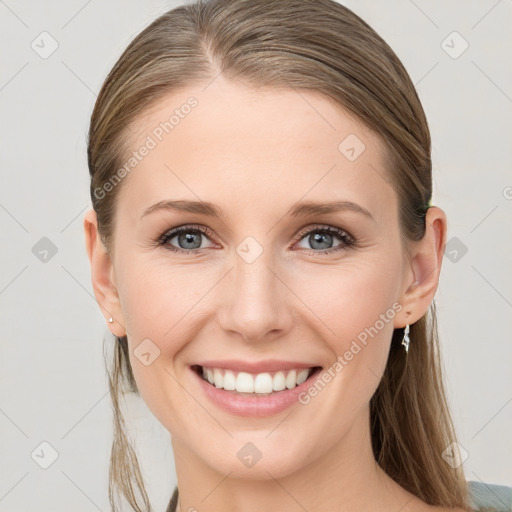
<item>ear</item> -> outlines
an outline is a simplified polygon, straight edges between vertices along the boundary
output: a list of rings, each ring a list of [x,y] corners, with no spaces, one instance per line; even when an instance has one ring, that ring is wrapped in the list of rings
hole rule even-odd
[[[446,241],[447,221],[444,211],[436,206],[432,206],[427,210],[425,234],[421,240],[412,244],[411,249],[411,256],[405,273],[404,290],[399,300],[403,308],[395,318],[395,328],[401,328],[408,324],[412,324],[421,318],[427,311],[434,298],[438,285]]]
[[[110,330],[115,336],[126,336],[126,330],[118,293],[115,283],[115,274],[111,259],[102,241],[98,231],[97,214],[92,208],[86,212],[84,219],[84,227],[86,248],[91,268],[91,277],[95,296],[99,306]],[[108,322],[108,318],[113,318],[113,323]]]

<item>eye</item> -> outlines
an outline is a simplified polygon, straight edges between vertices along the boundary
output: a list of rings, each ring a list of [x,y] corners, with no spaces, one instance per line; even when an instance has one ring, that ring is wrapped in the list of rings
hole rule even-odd
[[[307,235],[306,241],[314,248],[307,250],[312,253],[316,254],[327,254],[350,248],[356,245],[356,241],[352,236],[342,229],[331,226],[319,225],[300,234],[300,240],[304,239]],[[338,246],[328,247],[332,245],[334,238],[338,238],[342,242]]]
[[[174,252],[178,252],[190,254],[195,254],[199,252],[204,248],[201,238],[208,238],[204,235],[210,234],[210,230],[203,226],[183,226],[165,233],[158,241],[158,245],[164,246],[168,249]],[[178,248],[170,243],[175,237]]]
[[[299,242],[307,237],[306,241],[312,246],[312,249],[305,249],[315,254],[326,254],[335,252],[356,246],[356,241],[350,234],[343,230],[334,226],[318,225],[307,231],[303,231],[299,236]],[[203,239],[208,239],[213,236],[211,232],[207,227],[198,225],[190,226],[186,225],[166,232],[157,240],[157,246],[163,246],[167,249],[173,252],[188,254],[195,254],[200,253],[202,249],[207,248],[202,243]],[[336,237],[342,242],[336,246],[330,247]],[[171,243],[176,238],[175,245]]]

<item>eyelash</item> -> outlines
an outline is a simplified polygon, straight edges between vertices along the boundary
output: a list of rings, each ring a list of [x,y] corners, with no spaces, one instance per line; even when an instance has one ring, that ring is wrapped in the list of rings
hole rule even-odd
[[[357,246],[357,240],[346,231],[333,226],[321,225],[316,225],[300,233],[295,242],[300,242],[305,236],[316,232],[333,234],[339,237],[343,243],[342,245],[328,249],[323,250],[305,249],[300,249],[307,251],[316,255],[321,254],[329,254],[355,247]],[[200,248],[187,250],[172,246],[168,244],[169,240],[183,233],[198,232],[203,234],[210,238],[211,232],[208,228],[198,225],[186,225],[167,232],[160,236],[156,243],[157,246],[165,246],[166,249],[176,253],[195,254],[199,253],[205,249]]]

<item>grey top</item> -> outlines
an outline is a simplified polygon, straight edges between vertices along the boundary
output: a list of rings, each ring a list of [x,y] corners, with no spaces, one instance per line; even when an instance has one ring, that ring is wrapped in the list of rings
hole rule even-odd
[[[473,481],[468,481],[471,510],[478,512],[512,512],[512,487]],[[177,512],[178,491],[178,487],[176,486],[168,506],[166,512]]]
[[[468,481],[471,503],[473,510],[484,512],[508,512],[512,511],[512,487],[473,481]]]

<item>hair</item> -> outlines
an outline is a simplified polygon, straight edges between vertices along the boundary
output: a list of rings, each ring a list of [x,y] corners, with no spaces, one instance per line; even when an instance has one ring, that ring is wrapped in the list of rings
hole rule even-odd
[[[91,200],[97,215],[99,232],[107,251],[111,251],[116,200],[122,181],[103,196],[95,192],[111,180],[124,161],[130,145],[130,127],[169,94],[192,85],[209,83],[221,73],[226,78],[255,87],[294,88],[321,92],[360,120],[383,140],[385,169],[398,198],[400,231],[404,250],[408,253],[408,242],[422,239],[425,232],[425,216],[432,199],[431,141],[427,120],[413,83],[400,60],[384,40],[364,21],[349,9],[331,0],[200,0],[171,9],[156,19],[131,41],[108,75],[97,98],[91,118],[87,144]],[[395,329],[384,374],[370,402],[371,439],[375,458],[381,468],[403,488],[431,505],[468,508],[468,489],[462,467],[451,468],[442,458],[443,452],[456,438],[443,383],[434,299],[424,316],[410,326],[411,348],[407,354],[400,345],[404,329]],[[129,358],[127,337],[116,337],[113,362],[108,372],[114,419],[114,432],[109,471],[109,498],[116,512],[115,494],[123,496],[135,511],[151,510],[136,454],[128,438],[118,398],[126,393],[138,393]]]

